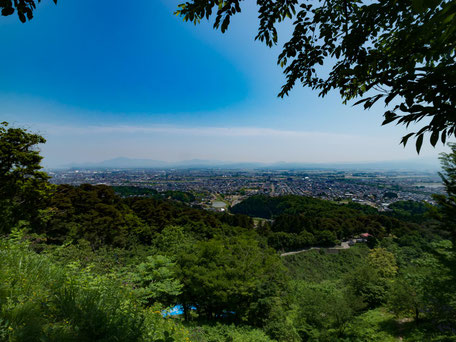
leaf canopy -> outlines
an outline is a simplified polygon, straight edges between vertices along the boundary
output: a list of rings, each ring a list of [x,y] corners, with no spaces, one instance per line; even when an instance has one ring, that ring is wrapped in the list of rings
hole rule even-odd
[[[0,4],[1,14],[4,16],[8,16],[17,13],[19,20],[23,23],[33,18],[33,13],[36,8],[37,3],[41,3],[41,0],[0,0]],[[56,4],[57,4],[57,0],[51,0]]]
[[[410,137],[415,136],[418,154],[426,133],[430,133],[430,142],[434,147],[439,139],[444,143],[448,137],[455,135],[456,123],[456,65],[455,61],[456,33],[456,0],[372,0],[368,1],[354,0],[331,0],[321,1],[299,0],[257,0],[259,24],[256,38],[270,47],[278,43],[277,24],[285,20],[292,20],[293,31],[278,57],[277,63],[283,68],[286,80],[279,94],[280,98],[286,96],[297,83],[318,91],[320,96],[325,96],[330,90],[338,90],[344,103],[357,98],[362,98],[355,104],[362,104],[366,110],[382,99],[386,108],[383,124],[393,123],[405,125],[423,123],[419,130],[403,137],[401,143],[405,146]],[[215,17],[214,28],[226,32],[230,23],[230,18],[241,11],[242,0],[191,0],[179,5],[176,15],[181,16],[184,20],[196,23],[205,18]]]

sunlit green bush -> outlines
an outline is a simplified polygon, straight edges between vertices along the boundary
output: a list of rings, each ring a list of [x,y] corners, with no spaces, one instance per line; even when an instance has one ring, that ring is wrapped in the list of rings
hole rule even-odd
[[[185,330],[175,322],[163,318],[161,314],[142,307],[133,290],[119,281],[113,276],[94,274],[89,267],[82,268],[76,261],[64,266],[57,264],[48,256],[37,254],[29,249],[26,243],[21,241],[21,236],[16,232],[8,239],[3,239],[0,243],[0,341],[156,341],[185,341]]]
[[[262,330],[246,327],[231,325],[226,325],[218,324],[213,326],[206,325],[190,329],[190,337],[192,342],[224,342],[228,341],[235,342],[270,342],[274,341],[267,336]]]

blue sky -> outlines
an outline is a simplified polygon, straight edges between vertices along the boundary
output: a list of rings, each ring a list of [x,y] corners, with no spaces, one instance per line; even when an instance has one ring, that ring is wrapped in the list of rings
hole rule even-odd
[[[139,0],[129,3],[122,0],[62,0],[55,7],[50,0],[44,0],[39,6],[32,21],[22,25],[14,16],[0,18],[0,32],[2,39],[0,85],[1,119],[41,133],[49,140],[42,148],[46,166],[53,167],[74,163],[99,161],[117,157],[146,158],[170,161],[194,159],[211,159],[229,161],[351,162],[413,159],[417,157],[412,144],[405,149],[399,145],[400,138],[406,131],[401,127],[381,127],[383,107],[378,107],[366,112],[360,108],[342,105],[336,92],[322,99],[309,89],[296,88],[288,98],[280,99],[276,96],[284,79],[275,61],[280,48],[269,49],[254,39],[257,21],[254,5],[250,4],[232,22],[232,26],[227,34],[214,31],[208,22],[195,26],[173,15],[179,0]],[[443,147],[435,149],[426,146],[420,157],[435,159]],[[285,37],[290,26],[284,25],[281,31]]]

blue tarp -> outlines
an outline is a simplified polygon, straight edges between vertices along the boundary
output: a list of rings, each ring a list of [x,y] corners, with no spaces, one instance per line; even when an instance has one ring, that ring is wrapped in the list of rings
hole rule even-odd
[[[162,311],[162,313],[163,317],[172,316],[181,315],[184,313],[183,306],[181,305],[177,305],[173,307]],[[192,307],[194,306],[190,307],[190,310],[196,310],[196,307]]]

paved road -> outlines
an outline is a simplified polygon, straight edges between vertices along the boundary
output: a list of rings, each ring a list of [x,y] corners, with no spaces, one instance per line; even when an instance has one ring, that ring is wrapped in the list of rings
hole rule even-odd
[[[290,255],[298,254],[312,250],[316,250],[323,249],[320,247],[309,247],[301,250],[282,253],[280,256],[282,257]],[[334,249],[339,249],[343,250],[344,249],[348,249],[351,247],[348,242],[349,241],[344,241],[339,245],[337,245],[333,247],[329,247],[329,248]],[[325,249],[327,248],[322,248]]]

